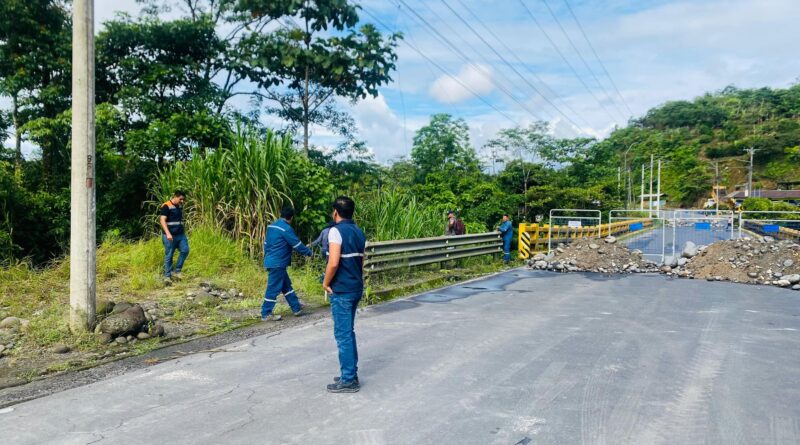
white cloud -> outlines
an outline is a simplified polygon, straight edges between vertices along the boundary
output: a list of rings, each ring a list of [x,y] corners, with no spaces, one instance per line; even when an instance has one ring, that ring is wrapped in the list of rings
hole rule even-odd
[[[438,101],[442,103],[449,104],[461,103],[468,99],[473,98],[475,94],[483,95],[490,92],[495,88],[492,79],[492,68],[488,66],[480,64],[474,64],[472,65],[464,66],[456,76],[446,75],[442,75],[433,82],[429,90],[430,95]]]

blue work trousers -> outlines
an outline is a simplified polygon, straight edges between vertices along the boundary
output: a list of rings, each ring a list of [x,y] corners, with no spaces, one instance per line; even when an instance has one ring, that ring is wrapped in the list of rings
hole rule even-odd
[[[268,282],[261,310],[261,316],[264,317],[272,313],[279,294],[283,294],[293,313],[295,313],[301,310],[301,305],[292,285],[291,281],[286,268],[268,268]]]
[[[504,256],[503,258],[505,263],[509,263],[511,258],[510,254],[511,246],[511,239],[509,238],[503,240],[503,248]]]
[[[162,241],[165,248],[164,269],[164,273],[165,277],[171,277],[173,270],[173,259],[175,251],[178,250],[179,254],[177,262],[174,267],[174,272],[181,272],[185,261],[190,251],[189,246],[188,239],[185,234],[173,235],[173,241],[168,240],[165,234],[162,234]]]
[[[356,337],[354,328],[355,315],[362,293],[333,293],[330,297],[330,302],[334,327],[334,335],[337,345],[341,373],[340,377],[342,382],[348,383],[357,378],[358,364],[358,357]]]

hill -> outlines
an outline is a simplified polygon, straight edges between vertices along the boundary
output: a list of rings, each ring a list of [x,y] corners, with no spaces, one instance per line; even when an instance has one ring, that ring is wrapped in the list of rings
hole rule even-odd
[[[715,163],[718,162],[720,184],[731,190],[746,182],[749,163],[748,148],[755,148],[753,182],[753,188],[776,188],[779,182],[800,180],[800,84],[786,89],[740,89],[728,87],[718,92],[706,94],[691,101],[671,101],[650,110],[642,117],[631,121],[628,127],[614,131],[607,139],[598,144],[598,149],[611,148],[616,154],[624,170],[630,170],[634,198],[638,195],[641,164],[649,168],[650,155],[663,160],[662,189],[668,195],[670,204],[684,206],[700,205],[710,194],[714,181]]]

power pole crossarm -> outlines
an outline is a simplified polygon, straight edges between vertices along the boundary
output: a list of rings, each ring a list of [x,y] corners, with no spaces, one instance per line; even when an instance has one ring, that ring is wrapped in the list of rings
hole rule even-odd
[[[72,70],[72,133],[71,186],[70,285],[70,326],[74,333],[92,329],[95,321],[96,262],[95,204],[95,156],[94,63],[93,0],[73,0]]]

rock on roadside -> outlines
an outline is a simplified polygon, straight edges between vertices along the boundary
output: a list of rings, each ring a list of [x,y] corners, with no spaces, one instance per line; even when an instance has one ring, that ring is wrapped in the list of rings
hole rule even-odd
[[[124,312],[111,315],[102,321],[99,326],[99,331],[114,336],[131,332],[138,332],[146,322],[146,318],[143,310],[140,306],[136,305],[125,310]]]

